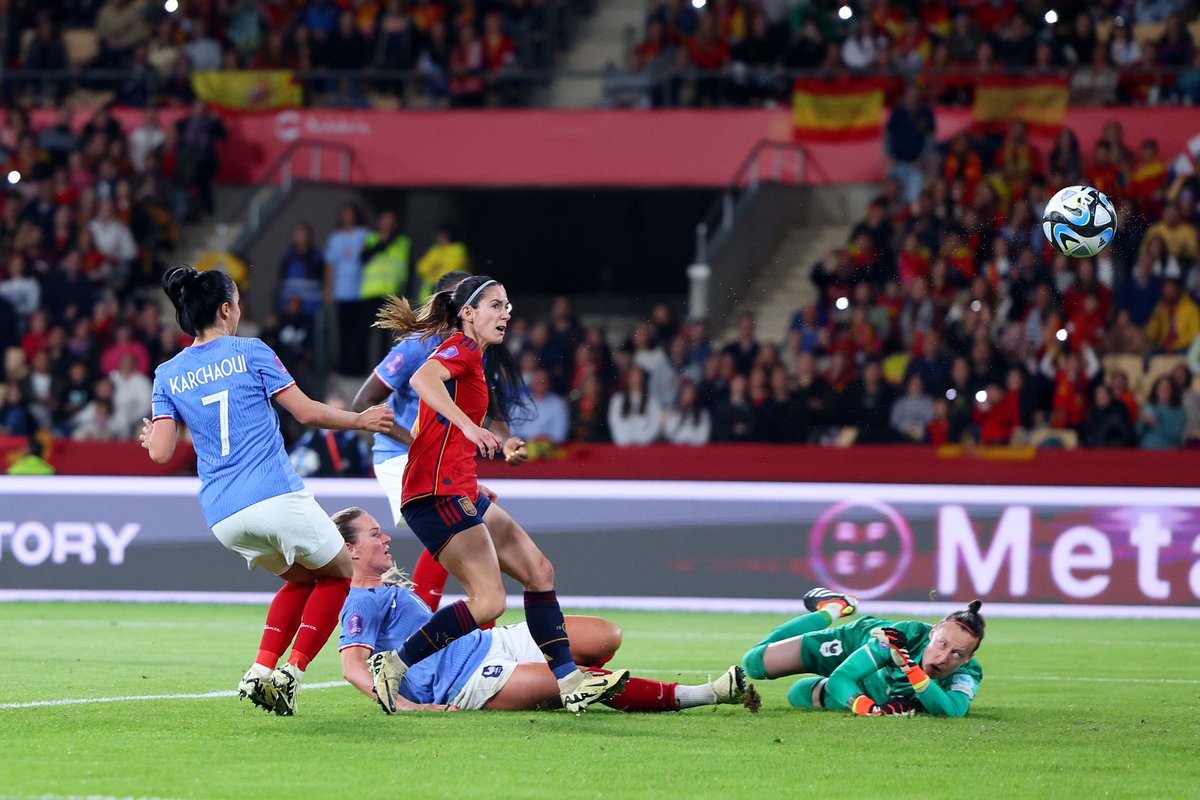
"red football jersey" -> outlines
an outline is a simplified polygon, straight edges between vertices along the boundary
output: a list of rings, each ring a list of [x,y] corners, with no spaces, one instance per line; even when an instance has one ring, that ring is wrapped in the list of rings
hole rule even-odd
[[[419,404],[418,416],[414,429],[414,439],[403,475],[402,503],[432,495],[464,495],[474,501],[478,493],[477,475],[474,461],[477,449],[459,428],[431,408],[422,400]],[[429,358],[441,360],[452,377],[445,385],[456,405],[472,420],[482,425],[488,408],[489,394],[482,363],[482,350],[480,345],[459,331],[447,338]]]

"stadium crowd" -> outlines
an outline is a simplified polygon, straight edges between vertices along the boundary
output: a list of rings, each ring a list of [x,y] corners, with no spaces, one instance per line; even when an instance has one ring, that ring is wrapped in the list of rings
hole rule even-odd
[[[192,73],[213,70],[298,70],[309,103],[344,107],[369,107],[368,92],[403,101],[418,96],[434,103],[465,107],[493,104],[520,104],[529,85],[518,76],[523,69],[547,68],[563,34],[561,19],[573,6],[539,0],[460,0],[451,4],[434,0],[359,0],[355,2],[270,0],[226,0],[210,3],[165,3],[146,0],[67,0],[57,9],[24,0],[10,2],[4,60],[16,74],[5,85],[7,99],[52,104],[77,87],[111,91],[122,105],[143,105],[152,102],[189,105],[193,98]],[[21,71],[49,71],[36,77],[21,78]]]
[[[1166,102],[1195,103],[1200,99],[1200,70],[1194,36],[1187,25],[1196,9],[1187,0],[1054,0],[942,0],[919,2],[883,0],[809,2],[716,0],[663,0],[647,18],[643,38],[628,50],[625,69],[613,76],[606,93],[609,105],[636,106],[790,104],[791,74],[885,76],[894,97],[912,82],[923,86],[940,104],[970,105],[978,77],[1007,74],[1070,75],[1071,104],[1104,105]]]

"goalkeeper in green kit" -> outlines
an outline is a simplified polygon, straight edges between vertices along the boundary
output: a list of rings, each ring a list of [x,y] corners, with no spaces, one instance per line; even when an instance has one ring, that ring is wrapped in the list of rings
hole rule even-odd
[[[810,613],[792,619],[777,628],[743,655],[742,664],[749,677],[760,680],[810,672],[791,687],[787,696],[792,706],[850,710],[857,715],[891,715],[924,712],[939,716],[960,717],[966,714],[982,680],[982,668],[973,656],[984,638],[985,620],[979,612],[982,602],[974,599],[965,610],[953,613],[934,625],[916,621],[894,621],[870,616],[830,629],[831,622],[856,613],[858,599],[817,587],[803,596]]]

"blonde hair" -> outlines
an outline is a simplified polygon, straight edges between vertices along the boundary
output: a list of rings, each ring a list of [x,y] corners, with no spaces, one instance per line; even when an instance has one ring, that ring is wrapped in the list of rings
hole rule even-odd
[[[334,513],[331,518],[346,544],[357,544],[359,534],[353,524],[367,512],[360,507],[348,507]],[[408,575],[394,564],[380,576],[381,583],[400,586],[404,588],[410,588],[414,585]]]

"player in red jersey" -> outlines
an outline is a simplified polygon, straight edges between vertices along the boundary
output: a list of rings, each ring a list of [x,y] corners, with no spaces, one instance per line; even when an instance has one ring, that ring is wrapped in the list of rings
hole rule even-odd
[[[601,673],[580,671],[572,658],[562,613],[554,588],[554,568],[522,527],[479,489],[474,462],[477,453],[490,458],[503,450],[500,438],[482,426],[490,406],[503,411],[519,402],[524,392],[516,366],[502,344],[512,307],[502,284],[487,276],[471,276],[449,290],[436,293],[415,312],[404,298],[391,298],[376,324],[403,337],[414,333],[446,337],[409,381],[421,401],[403,479],[401,510],[406,523],[424,546],[464,587],[467,598],[440,609],[397,649],[373,653],[370,664],[376,696],[387,714],[395,712],[400,694],[400,681],[411,666],[504,613],[506,598],[502,572],[523,583],[526,620],[530,633],[557,680],[563,707],[576,713],[619,692],[628,680],[628,670]],[[483,348],[497,345],[492,382],[483,368]]]

